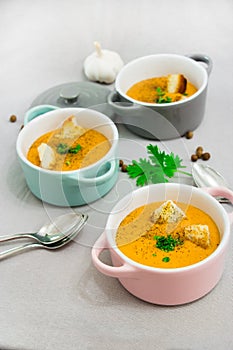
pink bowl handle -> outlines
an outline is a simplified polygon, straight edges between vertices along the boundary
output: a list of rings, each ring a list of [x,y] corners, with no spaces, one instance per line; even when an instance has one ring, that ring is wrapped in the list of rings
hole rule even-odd
[[[206,187],[201,189],[213,196],[221,196],[226,198],[229,199],[232,204],[233,204],[233,191],[225,187]],[[233,222],[233,212],[229,214],[228,214],[230,221],[231,225]]]
[[[105,232],[103,232],[101,236],[99,238],[94,245],[92,249],[92,259],[93,263],[98,270],[102,273],[108,276],[119,278],[124,277],[131,277],[132,279],[132,273],[136,272],[136,268],[133,267],[129,265],[124,262],[123,265],[119,266],[111,266],[104,263],[99,259],[99,256],[103,250],[109,249],[107,246],[107,242]]]

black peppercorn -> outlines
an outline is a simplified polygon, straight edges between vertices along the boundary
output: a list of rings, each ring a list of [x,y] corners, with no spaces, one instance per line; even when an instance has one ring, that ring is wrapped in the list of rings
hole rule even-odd
[[[202,159],[205,160],[205,161],[210,159],[210,153],[208,152],[206,152],[202,154]]]
[[[191,139],[193,136],[193,132],[191,131],[187,131],[185,135],[185,136],[187,139]]]
[[[11,115],[9,119],[9,121],[13,123],[16,122],[17,118],[16,115]]]
[[[196,162],[198,160],[198,156],[195,154],[194,153],[191,157],[192,162]]]

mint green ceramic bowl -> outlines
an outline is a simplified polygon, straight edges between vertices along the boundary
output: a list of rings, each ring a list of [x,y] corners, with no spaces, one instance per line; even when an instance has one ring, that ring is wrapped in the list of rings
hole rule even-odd
[[[43,201],[58,206],[80,206],[94,201],[102,197],[109,192],[116,182],[118,174],[118,167],[117,152],[119,136],[115,124],[105,115],[94,110],[77,108],[64,108],[51,111],[37,117],[28,123],[20,132],[17,141],[16,148],[18,157],[25,176],[28,187],[34,195]],[[68,171],[56,171],[44,169],[34,165],[26,159],[28,150],[32,143],[40,136],[59,127],[65,119],[72,115],[75,116],[78,124],[86,128],[90,128],[95,129],[105,135],[111,143],[111,147],[108,153],[96,163],[78,170]]]

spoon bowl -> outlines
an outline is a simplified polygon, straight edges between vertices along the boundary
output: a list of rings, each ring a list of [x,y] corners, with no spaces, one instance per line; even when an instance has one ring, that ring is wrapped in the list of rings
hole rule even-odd
[[[78,214],[78,220],[77,218],[77,214],[73,213],[72,216],[76,215],[76,225],[73,221],[73,225],[66,231],[66,235],[62,233],[60,236],[60,239],[55,239],[52,241],[41,241],[37,240],[37,242],[27,243],[21,246],[15,247],[0,253],[0,260],[1,260],[17,253],[31,248],[40,248],[53,249],[57,249],[63,246],[73,240],[83,227],[87,221],[88,217],[88,215],[84,214]],[[57,223],[61,220],[59,219],[55,221]],[[60,217],[62,222],[64,218]],[[66,216],[67,219],[67,215],[63,215]],[[57,231],[59,232],[61,233],[61,231]]]
[[[2,242],[22,238],[31,238],[35,240],[40,243],[48,245],[53,244],[59,241],[64,238],[72,232],[73,228],[82,223],[84,219],[85,215],[78,213],[70,213],[59,216],[54,219],[52,223],[42,226],[38,232],[34,233],[19,233],[11,235],[0,236],[0,242]]]

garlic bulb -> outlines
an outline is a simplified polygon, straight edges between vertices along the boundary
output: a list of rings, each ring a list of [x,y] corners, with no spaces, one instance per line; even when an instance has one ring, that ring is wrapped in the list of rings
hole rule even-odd
[[[121,58],[118,53],[109,50],[101,49],[99,42],[94,42],[95,49],[96,51],[87,57],[84,62],[84,72],[88,79],[92,81],[96,81],[104,83],[111,83],[115,81],[116,76],[120,70],[123,66],[123,62]]]

